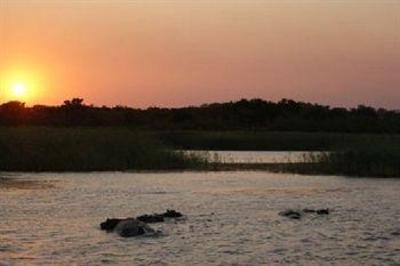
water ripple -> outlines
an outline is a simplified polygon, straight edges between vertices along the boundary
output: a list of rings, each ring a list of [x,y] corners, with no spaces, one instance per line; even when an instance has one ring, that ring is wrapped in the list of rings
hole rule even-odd
[[[257,172],[227,172],[209,173],[189,172],[169,173],[158,173],[22,174],[3,177],[0,183],[0,265],[91,265],[108,264],[131,265],[334,265],[400,265],[400,229],[398,225],[400,214],[398,203],[399,180],[351,179],[340,177],[317,177]],[[131,217],[146,213],[161,212],[167,209],[176,209],[188,215],[186,220],[153,225],[164,233],[160,237],[126,239],[100,231],[97,225],[107,217]],[[328,216],[305,215],[301,220],[296,221],[280,216],[279,212],[289,208],[293,209],[314,208],[330,208],[333,212]]]

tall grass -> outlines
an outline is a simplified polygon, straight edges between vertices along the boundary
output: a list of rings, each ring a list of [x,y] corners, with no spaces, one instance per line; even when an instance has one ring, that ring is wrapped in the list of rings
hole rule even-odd
[[[368,134],[327,133],[320,132],[278,132],[256,131],[163,131],[158,132],[152,132],[153,135],[164,143],[175,147],[179,149],[208,150],[258,150],[281,151],[319,151],[343,149],[355,145],[363,145],[363,143],[370,143],[386,141],[400,143],[400,135]]]
[[[249,164],[239,165],[223,165],[217,163],[216,168],[227,169],[235,168],[250,169],[262,169],[274,171],[285,171],[312,174],[324,174],[373,177],[400,177],[400,135],[380,134],[362,134],[328,133],[288,132],[264,132],[260,131],[250,132],[239,131],[227,132],[211,132],[182,131],[178,132],[161,132],[157,133],[160,140],[171,145],[181,148],[192,149],[217,150],[257,150],[326,151],[306,154],[303,162],[256,165]]]
[[[309,164],[299,164],[289,166],[289,170],[300,172],[319,174],[328,174],[352,176],[371,177],[400,177],[400,146],[394,143],[380,142],[381,143],[367,144],[350,147],[346,149],[316,154],[311,154],[304,160]]]
[[[345,175],[354,176],[387,177],[400,177],[400,151],[391,149],[387,150],[372,149],[368,150],[363,149],[361,150],[352,150],[333,153],[326,157],[319,163],[319,167],[323,170],[329,173],[341,174]]]
[[[313,174],[327,174],[357,176],[392,177],[400,177],[400,137],[396,135],[360,135],[321,133],[302,133],[292,132],[288,133],[270,132],[139,132],[124,128],[54,128],[31,127],[27,128],[0,128],[0,171],[90,171],[195,169],[211,170],[216,169],[261,169],[276,171],[286,171]],[[311,153],[305,157],[305,163],[288,163],[256,165],[249,164],[245,165],[229,164],[207,162],[208,155],[200,156],[198,154],[175,151],[176,148],[220,150],[328,150],[331,152]]]
[[[186,156],[182,153],[173,151],[148,135],[127,129],[111,128],[45,128],[36,127],[32,128],[0,128],[0,171],[92,171],[115,170],[157,170],[197,168],[206,163],[204,159],[194,156]]]

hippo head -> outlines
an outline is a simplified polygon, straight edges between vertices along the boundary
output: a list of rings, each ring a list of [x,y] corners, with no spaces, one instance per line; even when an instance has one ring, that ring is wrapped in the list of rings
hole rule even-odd
[[[116,226],[124,219],[113,218],[111,219],[107,219],[104,223],[103,221],[100,225],[101,230],[104,230],[109,232],[113,231]]]

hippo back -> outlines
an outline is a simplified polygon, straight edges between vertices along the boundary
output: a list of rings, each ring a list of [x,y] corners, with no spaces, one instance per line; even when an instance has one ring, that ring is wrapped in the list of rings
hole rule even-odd
[[[142,235],[151,233],[155,233],[154,229],[153,229],[146,224],[136,219],[131,218],[129,219],[123,220],[117,224],[117,225],[114,230],[116,233],[123,237],[130,237]]]

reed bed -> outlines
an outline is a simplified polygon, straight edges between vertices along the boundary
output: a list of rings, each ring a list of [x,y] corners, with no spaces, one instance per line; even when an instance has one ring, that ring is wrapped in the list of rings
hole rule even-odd
[[[177,152],[161,143],[147,134],[123,128],[49,128],[34,127],[30,128],[0,128],[0,171],[78,171],[155,170],[184,169],[194,169],[200,167],[207,162],[202,158],[194,156],[185,156],[182,152]]]

